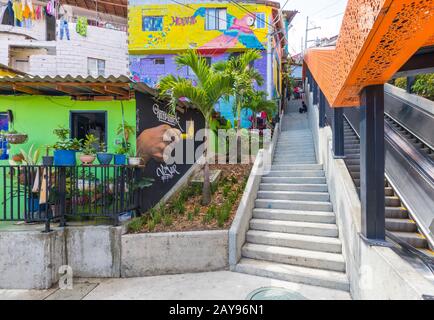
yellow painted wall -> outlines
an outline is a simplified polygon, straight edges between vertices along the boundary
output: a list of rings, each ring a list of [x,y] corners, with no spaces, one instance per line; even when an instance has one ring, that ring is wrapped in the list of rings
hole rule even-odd
[[[188,4],[190,8],[180,5],[174,4],[164,5],[148,5],[130,6],[129,11],[129,54],[138,54],[167,53],[176,52],[190,48],[212,47],[215,46],[231,51],[238,51],[250,47],[245,45],[246,42],[254,44],[256,40],[266,48],[268,27],[266,23],[264,28],[256,28],[248,18],[250,14],[233,4],[209,4],[203,3],[201,4]],[[205,10],[200,8],[227,8],[229,27],[226,32],[218,30],[205,30],[205,17],[197,15]],[[142,31],[142,16],[163,16],[163,31]],[[253,13],[264,13],[268,23],[272,13],[272,8],[264,5],[246,4],[242,5]],[[238,26],[248,27],[240,32],[246,35],[244,39],[236,35],[240,30]],[[229,14],[238,19],[236,24],[232,24]],[[237,38],[238,41],[228,42],[232,38]],[[193,18],[196,13],[197,16]]]

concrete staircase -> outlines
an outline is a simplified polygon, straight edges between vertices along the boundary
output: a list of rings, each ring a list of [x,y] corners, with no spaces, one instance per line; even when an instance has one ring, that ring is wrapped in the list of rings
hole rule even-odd
[[[306,116],[293,113],[284,120],[289,130],[281,133],[278,139],[271,172],[262,177],[249,230],[246,235],[246,242],[242,249],[242,258],[235,268],[235,271],[282,280],[340,290],[349,291],[349,283],[345,273],[345,263],[342,253],[342,247],[330,198],[322,165],[317,163],[311,132],[308,127]]]

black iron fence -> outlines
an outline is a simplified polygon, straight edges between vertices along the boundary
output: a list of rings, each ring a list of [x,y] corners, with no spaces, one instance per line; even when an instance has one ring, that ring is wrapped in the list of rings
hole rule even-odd
[[[71,167],[51,166],[0,166],[0,221],[45,222],[48,230],[52,221],[58,221],[63,225],[68,221],[92,219],[109,219],[116,226],[121,220],[130,216],[138,209],[138,199],[140,195],[141,168],[137,167],[108,165],[109,166],[75,166]]]

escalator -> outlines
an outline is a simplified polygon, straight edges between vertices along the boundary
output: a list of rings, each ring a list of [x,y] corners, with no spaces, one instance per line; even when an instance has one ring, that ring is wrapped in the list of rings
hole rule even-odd
[[[417,249],[421,252],[428,256],[434,257],[434,252],[430,249],[428,241],[424,235],[419,229],[409,210],[404,205],[400,197],[386,177],[385,179],[385,203],[386,229],[389,235],[402,241]],[[360,141],[355,129],[345,116],[344,123],[345,159],[344,160],[360,196]],[[414,136],[410,136],[408,132],[403,131],[401,126],[399,131],[413,143],[415,147],[418,147],[429,155],[432,155],[431,150],[427,150],[426,145],[420,143]],[[388,117],[388,122],[393,120]]]

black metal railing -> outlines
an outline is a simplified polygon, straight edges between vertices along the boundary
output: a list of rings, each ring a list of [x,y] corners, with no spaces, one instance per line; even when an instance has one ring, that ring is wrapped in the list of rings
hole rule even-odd
[[[57,166],[0,166],[0,221],[45,222],[49,230],[50,221],[58,221],[63,225],[68,221],[103,218],[110,219],[113,224],[117,225],[122,217],[132,214],[138,207],[138,199],[140,191],[138,183],[141,177],[141,171],[139,167],[107,165],[109,166],[75,166],[71,167]]]

